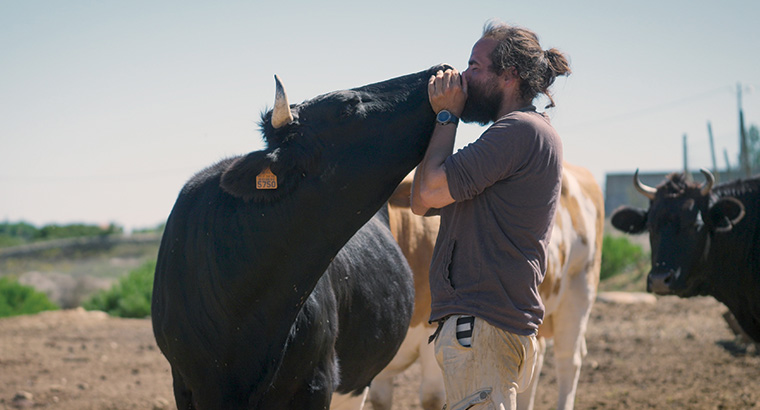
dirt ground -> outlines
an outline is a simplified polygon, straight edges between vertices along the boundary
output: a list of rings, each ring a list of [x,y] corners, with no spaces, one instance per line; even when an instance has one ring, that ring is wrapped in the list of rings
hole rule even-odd
[[[680,299],[666,296],[653,304],[621,304],[597,302],[593,310],[587,335],[588,353],[583,365],[576,403],[577,409],[743,409],[760,407],[760,356],[754,347],[738,344],[721,316],[727,310],[712,298]],[[149,320],[115,319],[98,312],[69,310],[0,320],[0,409],[31,408],[72,409],[155,409],[174,408],[168,364],[155,346]],[[416,395],[418,368],[414,366],[396,380],[395,409],[420,409]],[[556,382],[551,351],[541,376],[536,409],[551,409],[555,407]]]

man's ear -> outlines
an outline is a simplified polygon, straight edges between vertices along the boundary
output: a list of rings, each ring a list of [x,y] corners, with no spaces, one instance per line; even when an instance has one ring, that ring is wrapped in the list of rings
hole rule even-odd
[[[228,193],[248,201],[252,200],[256,202],[273,202],[293,190],[303,175],[292,171],[294,167],[285,165],[279,159],[278,150],[273,151],[256,151],[233,161],[221,176],[220,186]]]
[[[503,70],[500,76],[502,80],[506,82],[513,79],[519,79],[519,74],[515,66],[512,67],[509,67]]]
[[[727,232],[733,229],[734,226],[742,220],[746,213],[743,203],[739,200],[733,197],[723,197],[716,202],[709,210],[710,220],[716,232]]]
[[[615,210],[612,215],[611,220],[612,225],[619,230],[631,234],[636,234],[641,233],[647,230],[647,222],[648,212],[642,209],[623,206]]]

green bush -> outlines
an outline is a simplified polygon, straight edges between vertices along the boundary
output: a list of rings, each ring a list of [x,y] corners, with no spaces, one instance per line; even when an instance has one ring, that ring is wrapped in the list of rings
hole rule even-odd
[[[27,242],[32,240],[38,232],[38,229],[30,224],[22,221],[15,223],[6,222],[0,223],[0,236],[4,236],[17,239],[21,242]]]
[[[5,234],[0,233],[0,248],[5,247],[11,247],[21,245],[25,243],[24,239]]]
[[[118,234],[123,233],[123,229],[111,223],[108,227],[102,227],[94,225],[78,224],[60,225],[53,224],[46,225],[39,229],[36,234],[34,239],[39,241],[42,240],[47,240],[94,236],[103,235]]]
[[[37,291],[32,287],[20,284],[17,280],[6,277],[0,278],[0,317],[4,317],[36,313],[48,310],[57,310],[58,306],[51,302],[45,294]]]
[[[123,228],[114,224],[104,227],[93,225],[79,224],[61,225],[51,224],[38,228],[28,223],[22,221],[17,223],[4,222],[0,223],[0,247],[8,247],[43,241],[59,239],[82,237],[88,237],[119,234],[123,234]]]
[[[638,265],[646,261],[646,256],[640,246],[632,243],[626,237],[615,237],[607,235],[603,239],[603,246],[600,277],[603,280],[614,276],[624,272],[627,268]]]
[[[156,263],[152,261],[144,264],[123,277],[109,289],[98,292],[82,304],[86,310],[99,310],[104,311],[113,316],[129,318],[143,318],[150,315],[150,311],[153,280]]]

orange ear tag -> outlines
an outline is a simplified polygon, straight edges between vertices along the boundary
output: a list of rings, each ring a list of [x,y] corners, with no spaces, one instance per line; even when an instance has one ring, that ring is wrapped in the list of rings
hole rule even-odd
[[[277,189],[278,185],[277,184],[277,176],[272,173],[271,169],[268,167],[262,171],[256,178],[256,189]]]

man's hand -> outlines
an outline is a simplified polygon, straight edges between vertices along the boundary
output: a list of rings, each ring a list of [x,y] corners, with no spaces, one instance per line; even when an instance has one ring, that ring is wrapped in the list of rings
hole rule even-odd
[[[446,158],[452,154],[457,127],[455,126],[435,125],[426,153],[415,174],[412,190],[411,205],[413,213],[420,215],[425,215],[432,209],[439,209],[455,202],[449,191],[444,165]],[[457,117],[461,116],[467,97],[467,81],[455,70],[449,69],[445,71],[439,71],[430,78],[428,85],[429,99],[433,110],[437,113],[445,109]]]
[[[445,71],[438,71],[435,75],[430,78],[428,85],[428,92],[431,105],[435,113],[445,109],[449,111],[455,116],[460,117],[464,107],[467,97],[467,83],[465,78],[455,69],[448,69]]]

